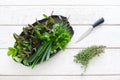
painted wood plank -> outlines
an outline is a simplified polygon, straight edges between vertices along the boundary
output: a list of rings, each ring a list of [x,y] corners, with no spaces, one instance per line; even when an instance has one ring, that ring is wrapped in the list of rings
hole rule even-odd
[[[0,9],[0,25],[22,25],[24,24],[33,23],[37,17],[38,20],[43,18],[42,14],[44,14],[44,13],[48,15],[50,15],[53,10],[54,12],[54,14],[61,15],[68,17],[70,16],[70,19],[69,20],[71,24],[93,24],[93,22],[94,22],[101,17],[104,17],[105,19],[105,23],[103,24],[120,24],[120,19],[119,15],[120,13],[120,9],[119,11],[120,6],[73,6],[75,7],[71,6],[1,6]]]
[[[120,78],[120,76],[0,76],[0,80],[34,80],[32,79],[37,80],[43,79],[41,80],[119,80]]]
[[[79,39],[79,37],[91,26],[84,26],[80,25],[78,26],[73,26],[74,34],[74,35],[67,47],[68,48],[81,48],[86,47],[92,45],[104,45],[108,47],[120,47],[120,36],[119,38],[120,31],[120,27],[118,26],[100,26],[97,28],[89,35],[84,39],[78,43],[75,42]],[[22,30],[22,27],[24,26],[0,26],[0,48],[7,48],[14,45],[14,41],[13,34],[14,33],[20,34]]]
[[[89,0],[91,1],[85,0],[51,0],[53,1],[47,0],[43,0],[45,1],[41,0],[33,0],[35,1],[23,0],[18,1],[14,0],[0,0],[0,5],[120,5],[120,1],[118,0]]]
[[[44,64],[39,64],[33,69],[32,69],[29,67],[24,66],[21,64],[17,63],[11,59],[11,58],[7,56],[7,50],[5,49],[0,49],[0,75],[42,75],[40,76],[45,75],[53,76],[58,75],[81,75],[81,74],[83,70],[81,67],[81,64],[76,63],[73,61],[74,57],[72,57],[80,51],[80,49],[66,49],[65,51],[61,51],[50,59],[49,61],[42,63]],[[86,72],[85,75],[120,75],[120,67],[119,69],[120,65],[119,63],[120,59],[120,49],[106,49],[104,54],[103,52],[99,57],[95,57],[95,58],[91,60],[89,64]]]

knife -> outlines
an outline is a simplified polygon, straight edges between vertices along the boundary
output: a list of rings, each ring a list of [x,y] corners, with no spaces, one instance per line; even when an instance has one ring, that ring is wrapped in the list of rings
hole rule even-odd
[[[91,27],[80,36],[80,37],[76,42],[76,43],[82,40],[90,34],[94,29],[95,28],[99,25],[104,22],[104,18],[101,18],[97,20],[92,26],[93,27]]]

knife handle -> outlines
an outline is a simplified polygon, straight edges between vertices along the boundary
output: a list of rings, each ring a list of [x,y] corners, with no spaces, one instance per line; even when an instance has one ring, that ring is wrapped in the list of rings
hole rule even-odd
[[[93,27],[94,28],[104,22],[104,18],[101,18],[98,20],[92,25]]]

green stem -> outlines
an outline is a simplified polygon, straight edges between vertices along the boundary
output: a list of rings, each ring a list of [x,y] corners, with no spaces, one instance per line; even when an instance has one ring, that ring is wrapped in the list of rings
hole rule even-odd
[[[42,53],[37,57],[36,58],[34,61],[32,65],[32,68],[35,68],[33,67],[37,64],[40,59],[42,60],[40,62],[43,62],[47,55],[48,54],[50,54],[52,42],[50,40],[49,45],[45,45],[47,46],[44,51],[43,53]],[[42,59],[41,58],[42,56]]]
[[[49,44],[50,43],[45,43],[47,44],[43,44],[32,56],[28,59],[29,62],[33,62],[41,53],[43,53],[46,48]]]

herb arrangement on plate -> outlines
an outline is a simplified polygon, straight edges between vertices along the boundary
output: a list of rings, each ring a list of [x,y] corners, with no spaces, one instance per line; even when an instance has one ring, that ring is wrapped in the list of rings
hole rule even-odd
[[[40,20],[36,20],[36,22],[31,25],[30,24],[26,27],[25,27],[20,35],[17,35],[15,32],[13,35],[16,41],[15,42],[14,47],[9,47],[8,54],[8,56],[11,56],[13,60],[14,60],[19,63],[21,63],[27,66],[32,66],[32,69],[38,63],[43,63],[45,61],[49,60],[50,57],[55,54],[60,50],[64,50],[66,47],[68,43],[71,39],[73,34],[74,34],[73,30],[69,23],[67,18],[59,15],[54,15],[48,16],[44,14],[43,16],[45,17],[44,19]]]

